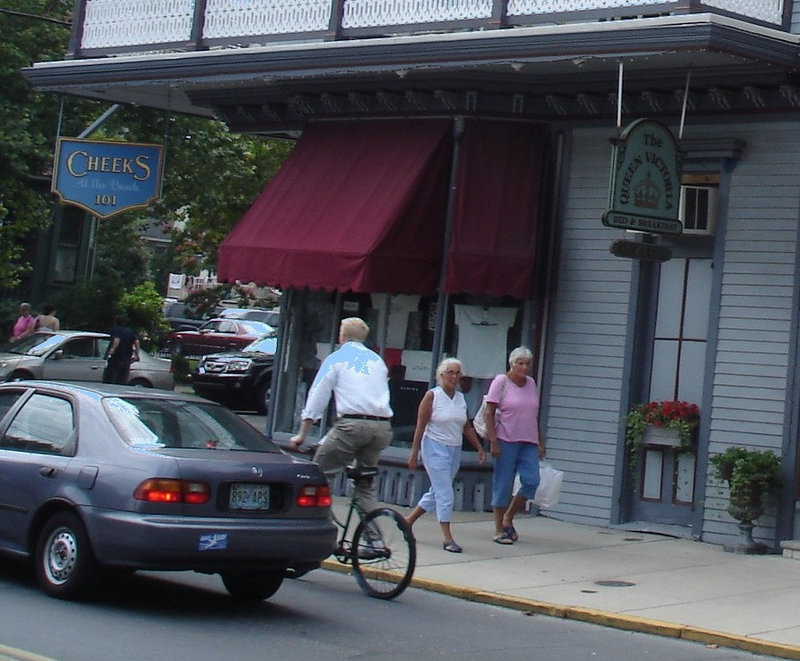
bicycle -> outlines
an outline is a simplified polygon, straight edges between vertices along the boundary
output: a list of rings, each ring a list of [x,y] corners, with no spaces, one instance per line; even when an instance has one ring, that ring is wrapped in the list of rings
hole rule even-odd
[[[364,593],[372,597],[388,600],[399,596],[410,584],[416,564],[416,541],[411,528],[401,514],[389,507],[381,507],[366,513],[356,498],[357,491],[354,487],[344,521],[339,520],[332,509],[331,515],[334,522],[341,530],[333,556],[342,564],[352,564],[356,580]],[[359,480],[373,480],[378,473],[378,467],[347,467],[344,472],[355,488]],[[297,454],[304,455],[313,454],[313,448],[292,450]],[[352,537],[348,539],[348,532],[355,525]]]
[[[416,564],[416,542],[410,526],[401,514],[389,507],[380,507],[366,513],[356,499],[356,490],[353,491],[345,520],[341,521],[332,513],[333,520],[342,530],[333,555],[341,564],[352,564],[355,576],[360,587],[368,596],[388,600],[399,596],[410,584]],[[372,480],[378,473],[378,467],[346,468],[346,474],[356,487],[359,480]],[[348,533],[357,514],[358,520],[352,538],[348,539]]]

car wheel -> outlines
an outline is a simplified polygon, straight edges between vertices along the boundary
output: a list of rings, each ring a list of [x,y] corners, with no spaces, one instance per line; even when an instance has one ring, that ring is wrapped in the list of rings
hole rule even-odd
[[[284,577],[282,571],[267,571],[261,572],[256,571],[252,572],[227,572],[221,574],[222,581],[229,594],[235,599],[242,601],[262,601],[274,595],[282,584]]]
[[[79,518],[71,512],[61,512],[52,517],[43,527],[38,540],[35,557],[35,568],[37,580],[44,591],[51,596],[64,599],[76,599],[87,595],[94,584],[98,574],[96,561],[85,529]]]
[[[127,384],[130,386],[149,388],[153,387],[152,383],[151,383],[145,379],[141,378],[137,378],[132,380]]]
[[[256,409],[259,414],[265,414],[268,412],[271,390],[271,381],[266,381],[258,387],[255,400]]]

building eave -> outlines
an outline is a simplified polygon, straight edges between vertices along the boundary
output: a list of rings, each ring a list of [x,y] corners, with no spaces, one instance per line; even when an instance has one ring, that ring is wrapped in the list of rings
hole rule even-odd
[[[798,65],[799,36],[712,13],[627,20],[513,28],[493,31],[410,35],[346,41],[291,43],[199,52],[162,53],[37,63],[22,72],[36,89],[126,104],[133,104],[200,116],[218,116],[220,104],[231,106],[260,102],[283,104],[292,95],[325,91],[332,94],[373,93],[380,90],[443,89],[456,93],[479,88],[516,87],[523,93],[545,92],[550,94],[605,93],[621,62],[625,68],[627,85],[640,90],[655,85],[665,90],[677,85],[691,69],[696,84],[726,86],[755,84],[780,85],[792,80]]]

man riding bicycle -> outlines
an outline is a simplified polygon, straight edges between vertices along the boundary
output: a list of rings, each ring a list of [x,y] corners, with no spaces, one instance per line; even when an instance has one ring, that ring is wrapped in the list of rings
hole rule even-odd
[[[288,443],[296,451],[306,440],[312,425],[321,418],[332,394],[335,399],[337,421],[318,445],[314,458],[329,479],[354,461],[358,467],[375,467],[384,448],[390,444],[392,438],[390,397],[387,366],[379,355],[363,345],[369,333],[369,327],[361,318],[352,317],[342,320],[339,331],[340,348],[329,355],[323,362],[312,384],[301,418],[300,430]],[[378,507],[375,484],[372,479],[360,481],[356,486],[356,498],[366,513]]]

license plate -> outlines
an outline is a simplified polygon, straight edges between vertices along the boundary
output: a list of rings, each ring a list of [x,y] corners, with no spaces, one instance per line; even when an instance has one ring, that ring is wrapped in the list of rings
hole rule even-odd
[[[270,506],[270,488],[268,485],[256,484],[236,483],[231,485],[229,501],[229,508],[237,510],[268,510]]]

